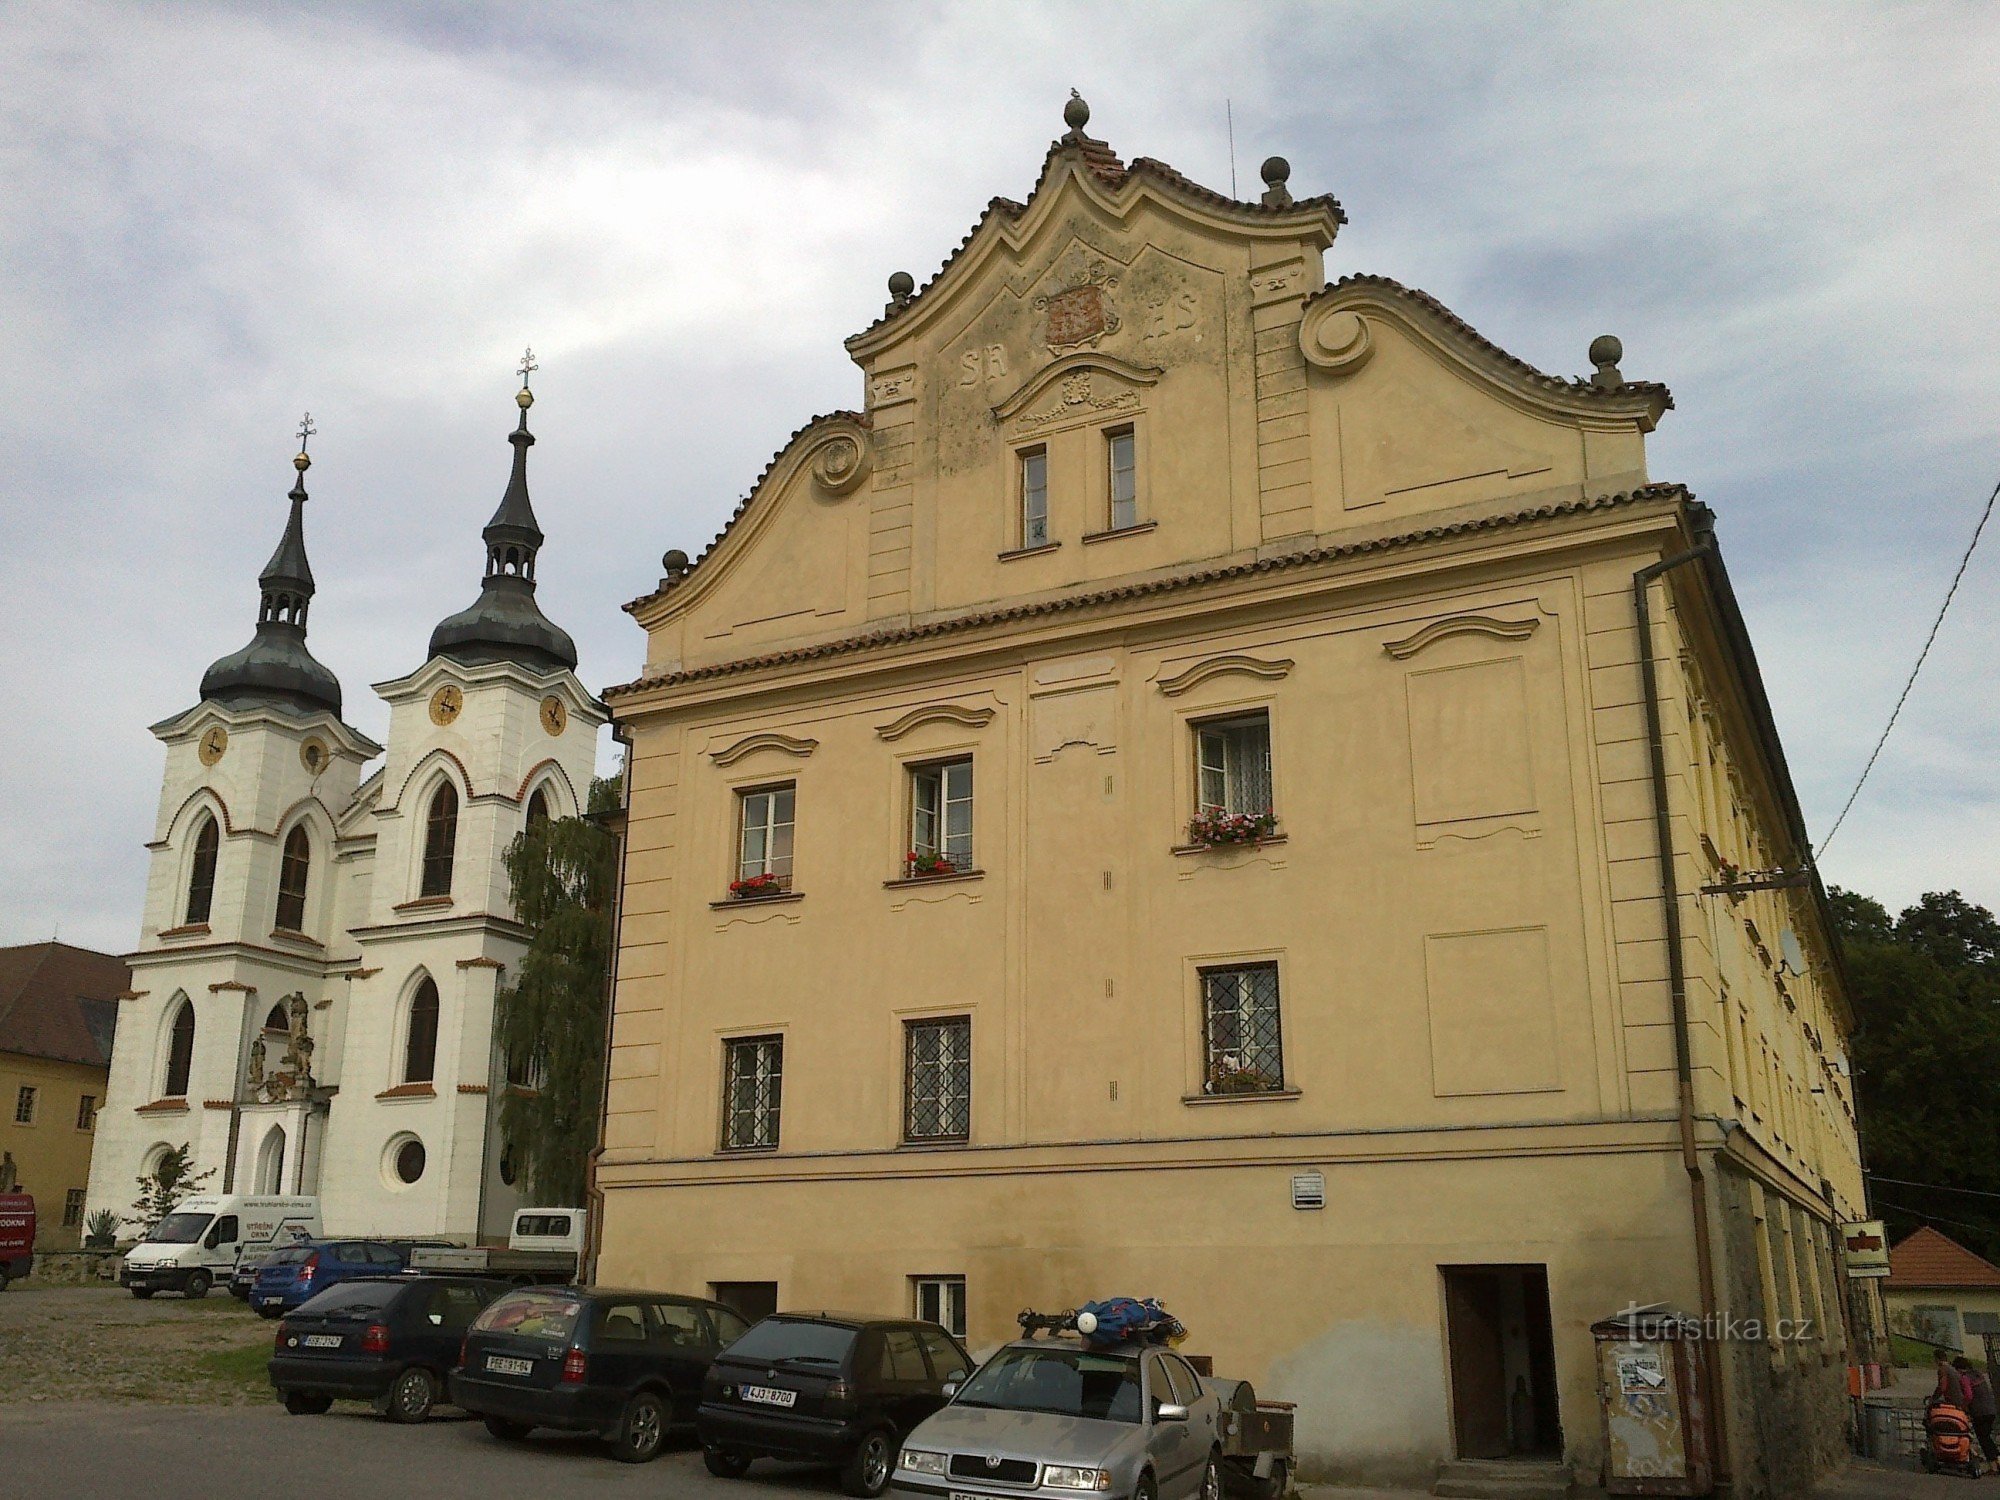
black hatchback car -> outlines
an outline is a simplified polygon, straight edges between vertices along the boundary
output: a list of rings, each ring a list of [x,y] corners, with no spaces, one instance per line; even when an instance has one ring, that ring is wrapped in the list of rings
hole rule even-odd
[[[268,1377],[289,1411],[296,1415],[323,1414],[337,1398],[376,1402],[388,1417],[401,1422],[422,1422],[442,1395],[464,1339],[477,1315],[510,1288],[503,1283],[467,1277],[353,1278],[331,1286],[285,1316],[277,1332]]]
[[[450,1382],[451,1401],[483,1419],[489,1432],[503,1440],[520,1440],[536,1427],[595,1434],[609,1441],[617,1459],[638,1464],[658,1456],[669,1428],[691,1422],[701,1397],[703,1376],[721,1347],[744,1333],[749,1325],[739,1314],[719,1303],[646,1291],[537,1287],[515,1289],[494,1302],[473,1322]]]
[[[738,1478],[758,1456],[838,1464],[844,1489],[853,1496],[877,1496],[886,1488],[905,1434],[946,1403],[945,1384],[963,1380],[973,1367],[962,1346],[939,1325],[911,1320],[816,1312],[779,1314],[762,1321],[722,1353],[708,1370],[696,1426],[710,1473]]]

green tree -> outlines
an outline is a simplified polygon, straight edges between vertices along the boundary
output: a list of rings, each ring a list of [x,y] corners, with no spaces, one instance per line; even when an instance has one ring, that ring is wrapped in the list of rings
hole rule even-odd
[[[608,978],[612,956],[612,916],[617,894],[617,840],[592,816],[544,820],[517,836],[504,856],[516,912],[533,933],[515,984],[501,989],[497,997],[496,1040],[506,1060],[510,1087],[504,1090],[499,1125],[530,1197],[546,1205],[582,1202],[587,1154],[595,1147],[605,1069],[604,1046]],[[589,812],[593,815],[615,808],[621,800],[618,777],[592,784]]]
[[[132,1213],[127,1222],[138,1225],[141,1238],[148,1234],[188,1196],[214,1176],[214,1168],[194,1174],[189,1143],[183,1142],[180,1146],[166,1150],[153,1170],[142,1174],[135,1180],[140,1193],[132,1206]]]
[[[1860,1026],[1853,1042],[1857,1099],[1874,1200],[1895,1239],[1928,1222],[1988,1258],[2000,1258],[2000,1068],[2000,927],[1991,913],[1953,892],[1927,894],[1892,921],[1878,902],[1836,889],[1829,894],[1842,939],[1851,994]]]

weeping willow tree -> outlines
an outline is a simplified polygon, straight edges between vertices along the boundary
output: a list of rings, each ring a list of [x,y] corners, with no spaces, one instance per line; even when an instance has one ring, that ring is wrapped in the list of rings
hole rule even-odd
[[[614,835],[586,817],[540,820],[515,838],[504,857],[516,913],[534,933],[514,984],[498,991],[495,1038],[506,1062],[509,1085],[501,1100],[500,1127],[523,1188],[536,1203],[582,1203],[588,1154],[596,1144],[603,1079],[607,984],[612,957],[612,915],[617,892],[617,847]],[[589,810],[594,814],[619,805],[618,778],[593,783]]]

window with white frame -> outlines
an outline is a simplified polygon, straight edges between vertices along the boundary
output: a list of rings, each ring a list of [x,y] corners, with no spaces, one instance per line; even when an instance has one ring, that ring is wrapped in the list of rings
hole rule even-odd
[[[1050,539],[1048,520],[1047,454],[1045,449],[1037,448],[1022,452],[1019,457],[1020,501],[1021,524],[1020,531],[1020,547],[1027,548],[1047,545]]]
[[[36,1118],[38,1094],[37,1087],[24,1085],[18,1088],[15,1120],[16,1124],[33,1124]]]
[[[972,869],[973,762],[970,757],[911,768],[911,836],[907,875],[916,876],[965,871]]]
[[[779,1035],[731,1039],[725,1043],[724,1111],[723,1147],[732,1150],[775,1148],[779,1143],[783,1042]]]
[[[71,1188],[66,1191],[65,1195],[62,1226],[66,1228],[80,1227],[82,1223],[86,1194],[83,1188]]]
[[[1198,811],[1253,818],[1271,816],[1273,809],[1273,780],[1269,713],[1259,712],[1195,725]]]
[[[737,874],[730,886],[731,894],[739,897],[788,891],[792,886],[795,803],[795,785],[787,784],[739,793],[739,836]]]
[[[937,1324],[956,1337],[963,1338],[965,1334],[965,1277],[954,1276],[920,1276],[912,1278],[915,1317],[919,1320]]]
[[[964,1141],[969,1137],[971,1075],[970,1041],[971,1021],[968,1016],[906,1021],[904,1139],[911,1142]]]
[[[1127,427],[1106,433],[1106,449],[1109,507],[1108,528],[1114,531],[1127,529],[1138,524],[1136,476],[1136,437],[1133,428]]]
[[[1284,1088],[1278,969],[1274,962],[1201,969],[1205,1055],[1204,1093],[1215,1095],[1282,1092]]]

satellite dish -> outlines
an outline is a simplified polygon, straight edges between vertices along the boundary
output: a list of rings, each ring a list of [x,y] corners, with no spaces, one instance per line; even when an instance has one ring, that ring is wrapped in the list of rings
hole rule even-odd
[[[1786,927],[1780,934],[1780,944],[1783,968],[1791,974],[1802,976],[1806,973],[1806,964],[1802,948],[1794,931]]]

